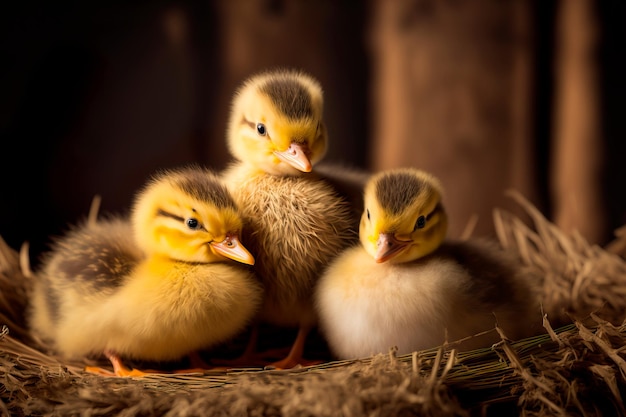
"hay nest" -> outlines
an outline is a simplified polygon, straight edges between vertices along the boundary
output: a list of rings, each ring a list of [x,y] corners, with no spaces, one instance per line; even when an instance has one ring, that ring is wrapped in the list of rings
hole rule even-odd
[[[533,225],[529,226],[508,212],[496,209],[494,217],[499,239],[503,247],[517,254],[530,279],[534,279],[543,307],[544,334],[518,341],[510,341],[501,333],[501,341],[491,347],[467,352],[455,352],[454,343],[400,357],[393,352],[353,361],[326,362],[320,365],[289,370],[237,369],[226,371],[208,371],[202,374],[156,374],[141,378],[107,378],[83,372],[84,363],[67,363],[45,352],[44,348],[28,337],[23,314],[30,287],[28,268],[17,253],[0,240],[0,390],[2,415],[46,415],[201,416],[208,415],[231,416],[361,416],[412,415],[435,416],[508,415],[544,416],[551,415],[626,415],[622,399],[626,386],[626,362],[624,348],[626,340],[626,265],[621,254],[612,252],[625,247],[623,233],[606,249],[590,245],[577,235],[566,235],[542,216],[534,207],[517,194],[511,194],[531,217]]]

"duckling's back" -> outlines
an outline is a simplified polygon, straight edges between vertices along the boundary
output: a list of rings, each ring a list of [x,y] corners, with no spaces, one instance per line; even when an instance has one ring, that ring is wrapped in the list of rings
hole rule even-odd
[[[75,311],[87,299],[104,298],[123,284],[131,269],[142,259],[143,255],[134,242],[130,222],[119,217],[110,219],[84,223],[73,227],[64,235],[55,239],[52,245],[52,250],[45,254],[42,270],[37,272],[29,315],[30,325],[35,336],[47,342],[55,340],[55,331],[63,311]]]
[[[462,267],[467,273],[467,278],[462,296],[463,303],[452,308],[450,324],[450,340],[467,335],[469,329],[476,325],[477,333],[496,325],[512,340],[516,340],[538,334],[541,330],[541,312],[536,294],[533,293],[530,277],[525,274],[522,264],[512,255],[490,240],[481,238],[476,238],[465,241],[447,241],[432,256],[444,261],[449,260]],[[500,339],[496,332],[482,338],[477,337],[461,345],[465,350],[489,345],[484,341],[494,343]]]

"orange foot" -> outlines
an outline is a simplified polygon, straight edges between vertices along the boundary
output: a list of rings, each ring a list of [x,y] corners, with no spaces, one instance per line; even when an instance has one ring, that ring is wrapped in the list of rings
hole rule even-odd
[[[109,360],[113,367],[113,371],[98,367],[89,366],[85,367],[85,371],[91,373],[104,376],[117,377],[143,377],[152,374],[158,374],[171,373],[155,370],[145,370],[131,369],[125,366],[119,356],[114,352],[110,350],[106,350],[104,354]],[[177,374],[198,373],[204,373],[207,369],[203,367],[196,367],[194,368],[178,370],[172,372]],[[192,353],[192,363],[193,365],[197,364],[196,360]],[[219,368],[209,368],[214,370]]]
[[[240,356],[232,359],[211,359],[212,364],[220,365],[229,369],[237,368],[260,367],[266,366],[270,361],[266,359],[266,355],[256,352],[259,332],[258,326],[253,326],[248,342],[244,351]],[[282,352],[278,357],[279,357],[287,352]],[[274,359],[277,356],[273,356]]]
[[[276,369],[290,369],[300,365],[301,366],[311,366],[325,362],[321,360],[307,360],[303,358],[303,356],[305,341],[310,330],[310,327],[301,326],[294,342],[287,356],[283,359],[271,363],[268,367]]]

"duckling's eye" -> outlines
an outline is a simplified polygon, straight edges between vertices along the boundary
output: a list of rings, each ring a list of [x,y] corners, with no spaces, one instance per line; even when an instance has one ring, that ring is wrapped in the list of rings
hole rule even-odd
[[[369,209],[366,210],[367,218],[369,221],[370,219],[370,214]]]
[[[426,220],[424,216],[422,215],[420,216],[419,216],[414,227],[414,231],[425,227]]]
[[[259,135],[264,136],[267,134],[266,126],[262,123],[258,123],[256,127],[257,131]]]
[[[190,218],[186,220],[186,224],[190,229],[195,230],[202,228],[198,220],[194,218]]]

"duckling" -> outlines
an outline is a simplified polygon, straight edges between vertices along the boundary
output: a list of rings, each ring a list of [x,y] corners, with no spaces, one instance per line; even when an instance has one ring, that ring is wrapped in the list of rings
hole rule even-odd
[[[54,350],[65,358],[77,359],[103,354],[110,360],[116,376],[143,375],[142,370],[125,368],[122,358],[150,361],[174,361],[230,339],[248,325],[262,301],[262,288],[251,270],[255,259],[239,239],[243,224],[235,202],[216,173],[196,166],[158,171],[136,195],[129,217],[117,215],[71,226],[66,234],[55,239],[50,250],[43,257],[30,308],[29,321],[33,334],[41,340],[49,342]]]
[[[330,263],[318,283],[315,294],[315,303],[319,316],[319,326],[333,353],[338,359],[353,359],[386,352],[397,346],[399,355],[435,347],[447,342],[457,342],[457,350],[467,350],[490,345],[501,340],[495,329],[496,325],[505,331],[508,338],[518,339],[537,332],[531,289],[517,272],[516,264],[495,242],[479,239],[460,241],[447,240],[447,216],[442,202],[443,192],[438,179],[423,171],[411,168],[397,168],[376,173],[369,179],[364,192],[364,210],[359,228],[360,244],[347,249]]]
[[[289,352],[284,358],[271,364],[278,368],[289,368],[299,364],[310,364],[302,357],[307,334],[317,325],[317,317],[312,301],[314,286],[323,267],[344,248],[358,242],[358,233],[352,221],[350,204],[333,186],[320,175],[315,174],[314,167],[325,155],[327,144],[327,132],[323,119],[323,93],[319,82],[309,75],[298,70],[278,69],[254,75],[243,83],[234,95],[227,133],[228,147],[234,159],[224,172],[223,177],[241,210],[246,227],[244,231],[245,240],[256,260],[254,269],[265,287],[265,299],[256,322],[282,328],[297,328],[298,332]]]

